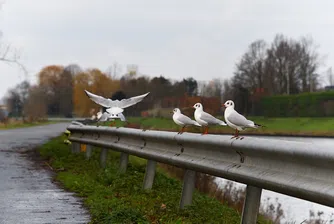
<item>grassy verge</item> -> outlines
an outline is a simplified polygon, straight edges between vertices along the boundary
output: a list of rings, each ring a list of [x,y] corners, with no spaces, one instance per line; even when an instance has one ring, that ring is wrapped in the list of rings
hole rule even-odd
[[[256,129],[249,129],[241,133],[244,134],[252,134],[279,135],[322,136],[334,136],[334,118],[330,117],[330,118],[325,117],[321,118],[275,118],[253,117],[248,117],[253,121],[266,127],[262,128]],[[176,131],[180,129],[173,121],[172,119],[162,118],[143,118],[138,117],[127,119],[130,123],[129,127],[142,128],[146,129],[161,130]],[[209,133],[214,134],[233,134],[234,130],[229,127],[225,126],[218,127],[210,127]],[[202,128],[196,127],[189,127],[186,131],[193,132],[200,132]],[[116,126],[123,126],[124,124],[117,120]]]
[[[78,196],[83,197],[84,201],[92,216],[92,223],[184,223],[224,223],[229,224],[240,223],[240,213],[215,199],[196,191],[193,198],[193,204],[183,211],[178,209],[182,187],[181,182],[176,179],[169,177],[159,168],[157,172],[152,190],[143,190],[142,186],[145,170],[145,160],[135,157],[130,157],[130,161],[127,172],[124,175],[118,172],[119,153],[109,151],[106,170],[99,168],[98,160],[99,156],[99,150],[93,150],[93,154],[91,160],[85,160],[83,155],[75,155],[70,153],[69,146],[63,144],[64,137],[58,137],[44,145],[39,150],[40,154],[48,160],[53,170],[57,171],[56,178],[66,189],[76,192]],[[260,217],[259,223],[271,223]]]
[[[12,129],[16,128],[20,128],[31,127],[35,126],[51,124],[56,123],[55,121],[48,121],[32,122],[26,123],[22,122],[22,120],[17,121],[13,120],[11,120],[8,124],[0,123],[0,130]]]

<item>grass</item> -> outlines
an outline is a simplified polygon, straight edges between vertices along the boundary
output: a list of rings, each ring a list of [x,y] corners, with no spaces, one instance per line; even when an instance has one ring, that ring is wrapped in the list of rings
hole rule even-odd
[[[0,123],[0,130],[12,129],[17,128],[22,128],[35,126],[44,125],[55,123],[57,122],[53,121],[49,121],[29,122],[24,122],[20,119],[21,120],[11,119],[10,119],[6,126],[4,123]]]
[[[318,136],[334,136],[334,117],[308,118],[303,117],[301,118],[276,118],[254,117],[249,117],[250,121],[251,120],[266,127],[257,129],[247,129],[240,134],[250,134],[283,135],[295,135]],[[127,118],[130,123],[129,127],[133,127],[140,128],[158,130],[177,131],[181,128],[175,124],[171,118],[148,118],[132,117],[134,118]],[[209,133],[214,134],[233,134],[234,130],[227,126],[223,126],[217,127],[210,127]],[[198,127],[189,127],[187,130],[190,132],[200,132],[202,128]],[[116,124],[118,126],[123,126],[124,124],[118,120]],[[221,118],[219,119],[225,120]]]
[[[41,147],[39,151],[43,158],[47,159],[51,166],[57,173],[55,178],[67,189],[71,191],[76,192],[78,196],[84,198],[84,203],[89,210],[92,217],[91,223],[159,223],[224,223],[229,224],[240,223],[241,215],[235,209],[231,208],[215,199],[199,192],[195,191],[192,205],[183,210],[178,209],[182,189],[182,185],[179,180],[169,177],[165,172],[158,168],[152,190],[143,190],[142,187],[145,170],[146,161],[137,157],[130,156],[127,172],[124,174],[118,172],[119,158],[119,153],[109,151],[108,156],[107,165],[105,169],[100,168],[98,163],[99,153],[99,149],[93,150],[92,156],[90,160],[86,160],[82,154],[71,154],[68,146],[62,143],[65,137],[59,137],[52,140]],[[260,217],[258,223],[262,224],[270,222]]]

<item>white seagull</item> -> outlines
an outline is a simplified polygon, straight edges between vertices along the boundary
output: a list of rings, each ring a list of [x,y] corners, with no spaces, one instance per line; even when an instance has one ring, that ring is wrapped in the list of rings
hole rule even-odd
[[[195,125],[196,126],[202,126],[199,123],[194,120],[193,120],[187,116],[181,113],[180,109],[179,108],[175,108],[173,111],[173,117],[172,117],[174,122],[178,125],[182,127],[181,131],[179,132],[178,133],[178,134],[182,134],[187,126]]]
[[[106,111],[109,114],[104,114],[100,113],[100,118],[97,119],[106,119],[106,116],[111,119],[114,118],[121,118],[119,119],[125,118],[123,114],[121,114],[124,110],[124,108],[126,108],[136,104],[144,99],[150,92],[149,92],[145,94],[133,97],[127,99],[117,100],[113,100],[102,97],[89,92],[89,91],[85,90],[85,92],[90,99],[96,103],[102,106],[107,108]]]
[[[82,126],[83,125],[88,125],[96,122],[98,127],[100,122],[105,122],[111,120],[111,121],[115,121],[115,119],[119,119],[122,121],[128,122],[127,121],[124,115],[121,113],[114,115],[112,115],[107,112],[102,113],[102,107],[101,109],[95,116],[95,114],[89,119],[80,120],[76,120],[71,122],[73,124]],[[113,124],[109,125],[112,126],[112,125]]]
[[[235,135],[230,139],[234,138],[238,139],[239,137],[239,131],[242,131],[246,129],[247,128],[255,128],[264,127],[264,126],[257,124],[252,121],[247,119],[242,115],[240,114],[235,110],[234,109],[235,104],[234,103],[232,100],[227,100],[222,106],[226,107],[224,114],[225,121],[227,122],[228,126],[234,129],[235,129]],[[242,139],[243,139],[243,137],[239,138]]]
[[[226,126],[226,123],[203,111],[203,107],[201,103],[197,103],[192,107],[195,108],[194,116],[196,121],[201,125],[205,127],[203,134],[208,134],[208,126],[213,125],[217,125]]]
[[[103,122],[110,121],[108,120],[114,121],[110,126],[114,125],[115,123],[115,119],[120,119],[122,121],[128,122],[127,121],[124,115],[122,114],[124,113],[115,114],[111,114],[107,112],[102,113],[102,108],[97,114],[96,118],[97,122],[97,126],[99,126],[99,122]]]

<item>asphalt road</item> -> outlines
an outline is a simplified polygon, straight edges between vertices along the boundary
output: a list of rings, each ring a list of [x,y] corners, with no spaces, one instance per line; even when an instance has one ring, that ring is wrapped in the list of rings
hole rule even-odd
[[[0,224],[26,224],[67,223],[88,223],[90,219],[88,212],[82,206],[82,201],[74,196],[58,187],[57,184],[52,182],[52,173],[47,169],[42,168],[41,165],[28,158],[32,152],[34,147],[48,141],[49,138],[57,136],[64,131],[69,123],[60,123],[50,125],[0,131]]]

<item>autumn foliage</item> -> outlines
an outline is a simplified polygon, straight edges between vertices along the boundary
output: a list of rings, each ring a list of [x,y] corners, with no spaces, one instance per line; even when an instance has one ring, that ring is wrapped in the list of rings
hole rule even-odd
[[[37,84],[32,86],[28,83],[25,82],[18,85],[9,91],[10,95],[7,100],[11,113],[16,113],[16,117],[20,115],[29,121],[39,120],[51,116],[72,117],[73,113],[77,116],[81,116],[86,117],[92,115],[93,112],[96,113],[99,107],[86,96],[84,90],[86,89],[96,94],[108,97],[111,97],[112,93],[120,89],[120,81],[112,78],[99,70],[100,69],[88,69],[84,71],[77,65],[70,65],[65,67],[60,65],[52,65],[43,67],[37,75],[38,76],[38,80]],[[91,110],[95,107],[95,111]]]
[[[56,65],[51,65],[43,67],[38,74],[38,80],[37,84],[32,86],[27,83],[20,84],[16,88],[12,90],[10,99],[12,111],[24,116],[30,121],[37,120],[49,116],[74,117],[89,117],[98,112],[102,108],[89,99],[84,91],[87,90],[93,93],[107,98],[120,99],[128,98],[150,92],[150,93],[142,102],[126,109],[126,116],[141,116],[143,111],[145,116],[162,116],[161,110],[168,111],[168,116],[170,115],[169,111],[176,107],[183,109],[185,113],[190,114],[193,112],[192,105],[198,102],[202,102],[208,111],[214,114],[219,113],[220,103],[220,99],[219,94],[209,97],[203,97],[197,96],[198,92],[198,84],[195,79],[189,78],[174,82],[162,76],[150,78],[145,76],[137,76],[136,72],[131,71],[118,78],[113,75],[107,74],[96,68],[83,70],[78,66],[73,64],[68,66]],[[155,115],[146,112],[152,109],[159,112]],[[221,89],[217,89],[217,94]]]
[[[95,94],[110,98],[113,92],[115,92],[119,89],[120,85],[119,80],[113,80],[105,74],[100,71],[101,70],[95,69],[89,69],[91,70],[77,74],[74,78],[74,97],[73,95],[74,109],[76,115],[81,116],[89,116],[92,108],[96,109],[96,112],[100,107],[88,98],[83,90],[87,90]]]

